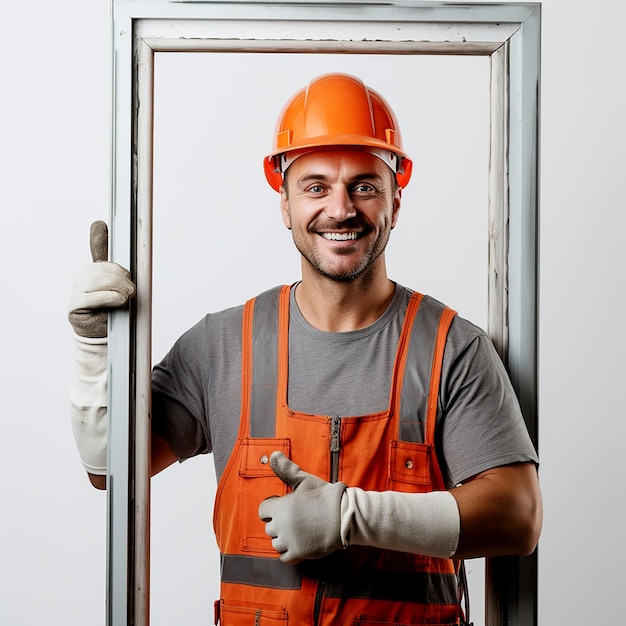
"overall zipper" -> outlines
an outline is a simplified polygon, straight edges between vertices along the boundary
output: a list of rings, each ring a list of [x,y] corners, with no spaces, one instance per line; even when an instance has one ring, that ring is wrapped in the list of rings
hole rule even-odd
[[[334,483],[338,481],[339,467],[339,457],[341,445],[340,435],[341,425],[341,417],[335,416],[330,418],[329,417],[330,425],[330,482]]]
[[[339,476],[339,460],[341,445],[341,416],[334,416],[329,418],[330,430],[330,443],[329,447],[330,453],[330,483],[337,483]],[[314,606],[313,622],[314,626],[318,626],[323,599],[325,594],[326,584],[324,581],[320,581],[317,588]]]

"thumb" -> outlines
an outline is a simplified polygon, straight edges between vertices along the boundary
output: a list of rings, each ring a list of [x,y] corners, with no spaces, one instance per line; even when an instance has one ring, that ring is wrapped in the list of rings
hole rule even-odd
[[[90,248],[93,262],[108,261],[108,228],[106,222],[99,220],[92,223],[90,230]]]
[[[296,464],[279,451],[274,451],[270,457],[270,465],[275,474],[289,487],[295,490],[305,478],[307,474]]]

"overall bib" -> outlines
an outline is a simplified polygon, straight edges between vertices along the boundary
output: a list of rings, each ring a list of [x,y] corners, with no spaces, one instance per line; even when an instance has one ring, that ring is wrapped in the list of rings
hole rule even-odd
[[[461,615],[457,561],[352,545],[323,558],[288,565],[281,562],[258,516],[259,503],[267,497],[286,494],[288,488],[274,475],[268,460],[273,451],[280,450],[304,470],[330,482],[338,481],[367,490],[389,490],[420,493],[445,489],[435,452],[435,427],[441,366],[447,333],[455,313],[431,298],[414,293],[408,305],[396,354],[388,409],[364,416],[312,415],[292,411],[287,404],[288,368],[289,286],[280,287],[265,292],[245,304],[243,323],[242,397],[239,435],[217,489],[213,525],[221,555],[221,599],[216,604],[216,622],[226,626],[361,625],[458,624]]]

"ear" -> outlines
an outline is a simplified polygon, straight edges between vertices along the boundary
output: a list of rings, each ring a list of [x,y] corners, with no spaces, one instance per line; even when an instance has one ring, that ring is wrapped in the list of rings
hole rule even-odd
[[[287,229],[291,230],[291,221],[290,216],[288,196],[283,184],[280,188],[280,206],[283,222]]]
[[[401,204],[402,188],[398,186],[395,192],[394,191],[393,201],[392,216],[391,227],[394,228],[398,220],[399,216],[400,208]]]

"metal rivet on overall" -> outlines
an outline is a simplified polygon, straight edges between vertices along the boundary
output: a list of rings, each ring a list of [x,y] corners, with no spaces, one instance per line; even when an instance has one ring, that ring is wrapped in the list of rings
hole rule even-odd
[[[412,459],[407,459],[405,462],[405,467],[410,470],[413,469],[414,465],[414,463]]]
[[[269,457],[266,455],[264,455],[260,457],[260,460],[261,464],[267,464],[269,461]]]

